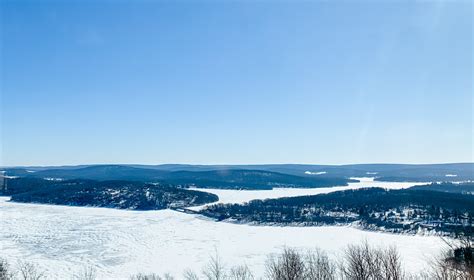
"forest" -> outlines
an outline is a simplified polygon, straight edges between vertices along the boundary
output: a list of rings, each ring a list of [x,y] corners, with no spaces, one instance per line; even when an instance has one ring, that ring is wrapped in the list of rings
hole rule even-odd
[[[168,208],[196,206],[217,201],[218,197],[213,194],[180,188],[167,184],[150,184],[132,181],[99,181],[79,179],[61,181],[47,180],[35,178],[16,178],[14,179],[7,179],[6,183],[0,193],[0,195],[11,195],[11,201],[20,202],[27,202],[78,206],[89,206],[141,210],[155,210]]]
[[[298,175],[262,170],[238,169],[192,171],[186,170],[175,170],[171,171],[167,170],[118,165],[96,165],[96,166],[61,168],[52,168],[30,172],[32,170],[18,169],[6,169],[4,175],[12,177],[64,180],[79,179],[87,179],[101,181],[123,180],[132,181],[170,184],[182,187],[216,188],[229,189],[248,189],[257,190],[262,189],[269,190],[276,187],[313,188],[339,186],[344,186],[351,182],[358,182],[355,180],[349,179],[342,176],[327,176],[321,177],[309,176],[305,176],[303,172]]]
[[[433,185],[400,190],[387,190],[380,188],[370,188],[355,190],[349,190],[317,195],[263,200],[254,200],[244,204],[220,204],[212,205],[202,210],[201,214],[214,218],[220,221],[229,221],[243,223],[283,225],[294,225],[309,226],[353,224],[368,229],[380,230],[394,232],[415,233],[421,231],[434,231],[446,234],[457,234],[462,231],[472,233],[473,229],[474,201],[474,195],[469,194],[440,191],[448,185]],[[472,192],[474,185],[470,183],[458,188]]]

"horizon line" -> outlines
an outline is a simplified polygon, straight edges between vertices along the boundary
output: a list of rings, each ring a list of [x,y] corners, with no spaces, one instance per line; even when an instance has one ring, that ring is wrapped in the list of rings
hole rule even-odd
[[[0,168],[38,168],[61,167],[102,166],[112,165],[119,166],[128,166],[132,165],[151,166],[174,165],[202,166],[252,166],[275,165],[302,165],[325,166],[339,166],[362,165],[439,165],[462,164],[474,164],[474,161],[470,162],[460,161],[462,162],[448,162],[426,163],[411,163],[389,162],[379,162],[357,163],[332,164],[312,163],[236,163],[232,164],[224,163],[156,163],[152,164],[142,163],[87,163],[75,164],[41,165],[12,165],[0,166]]]

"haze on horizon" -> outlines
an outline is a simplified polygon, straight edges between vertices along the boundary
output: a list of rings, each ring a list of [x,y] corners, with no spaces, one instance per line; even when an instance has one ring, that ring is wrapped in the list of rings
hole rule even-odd
[[[437,163],[474,161],[473,60],[472,1],[392,1],[383,3],[330,1],[302,2],[237,1],[225,3],[210,1],[181,1],[177,3],[157,1],[92,2],[88,1],[1,1],[1,10],[1,103],[0,166],[63,165],[113,163],[159,164],[163,163],[220,164],[290,163],[338,164],[361,163]]]

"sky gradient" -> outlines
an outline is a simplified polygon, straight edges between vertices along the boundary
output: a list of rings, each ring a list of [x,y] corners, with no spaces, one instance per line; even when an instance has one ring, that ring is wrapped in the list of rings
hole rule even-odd
[[[235,1],[229,2],[169,1],[99,1],[53,2],[1,1],[1,146],[0,165],[52,165],[106,163],[200,163],[204,164],[265,163],[310,163],[329,164],[394,162],[413,163],[473,162],[473,9],[471,1],[388,1],[383,4],[375,1],[351,3],[339,1],[305,2]]]

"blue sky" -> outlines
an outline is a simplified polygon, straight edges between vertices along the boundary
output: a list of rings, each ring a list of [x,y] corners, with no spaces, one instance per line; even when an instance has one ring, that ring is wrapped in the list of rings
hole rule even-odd
[[[162,1],[64,1],[2,1],[1,102],[2,149],[0,165],[53,165],[95,163],[313,163],[331,164],[387,162],[416,163],[473,161],[473,34],[471,1],[402,1],[370,2],[322,1],[314,2],[256,1]]]

